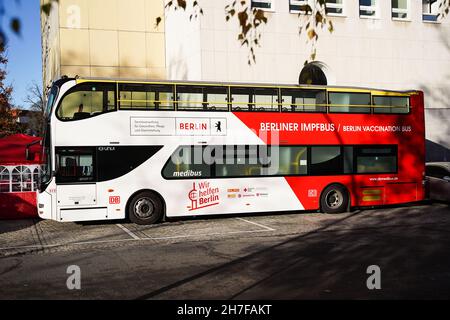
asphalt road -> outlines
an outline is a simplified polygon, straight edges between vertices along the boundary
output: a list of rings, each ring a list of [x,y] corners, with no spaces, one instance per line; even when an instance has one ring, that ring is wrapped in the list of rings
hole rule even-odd
[[[450,295],[450,206],[442,204],[435,204],[357,211],[342,215],[326,215],[313,213],[197,219],[170,222],[154,226],[141,226],[120,222],[113,223],[67,224],[37,220],[0,222],[0,299],[401,299],[448,299]],[[369,276],[366,269],[372,265],[379,266],[381,273],[381,290],[369,290],[366,283]],[[67,268],[74,265],[81,269],[81,290],[69,290],[66,284],[68,277]]]

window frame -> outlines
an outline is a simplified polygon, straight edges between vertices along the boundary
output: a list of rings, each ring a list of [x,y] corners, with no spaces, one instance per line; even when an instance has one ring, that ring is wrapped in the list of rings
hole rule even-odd
[[[270,175],[233,176],[222,177],[216,175],[216,164],[209,165],[211,174],[209,177],[172,177],[166,177],[164,172],[172,159],[172,155],[180,150],[180,148],[195,147],[200,147],[195,145],[183,145],[178,147],[169,157],[169,158],[162,167],[161,172],[161,177],[165,180],[171,181],[174,180],[199,180],[204,179],[208,180],[227,179],[244,179],[267,178],[300,177],[324,177],[347,176],[373,176],[389,174],[395,175],[399,175],[399,146],[391,144],[387,145],[360,144],[358,145],[281,145],[280,148],[306,148],[307,156],[307,167],[306,174]],[[380,148],[393,148],[394,152],[392,153],[396,160],[396,172],[375,172],[357,173],[357,152],[354,150],[358,148],[371,148],[375,149]],[[341,173],[326,174],[311,174],[312,150],[315,147],[335,147],[340,149],[341,165],[342,168]],[[235,152],[234,159],[236,159],[238,155],[236,151],[238,146],[246,148],[245,156],[247,160],[247,151],[250,146],[255,147],[253,146],[269,148],[273,146],[269,145],[228,145],[228,147],[234,147]],[[346,160],[351,160],[352,162],[351,172],[346,172]],[[222,146],[214,145],[201,146],[202,148],[211,147],[227,147],[227,145]],[[348,158],[347,152],[348,148],[352,148],[351,158]]]
[[[381,95],[372,95],[372,105],[373,111],[371,112],[375,115],[394,115],[396,116],[401,115],[410,115],[412,111],[411,102],[411,96],[401,96]],[[390,106],[388,109],[387,106],[380,108],[375,104],[375,98],[379,98],[377,97],[388,98],[407,98],[408,100],[408,112],[406,113],[400,113],[388,112],[390,113],[384,112],[375,112],[375,110],[380,109],[387,109],[391,110],[393,108],[400,108],[402,107]]]
[[[55,164],[56,162],[55,171],[56,185],[76,185],[95,184],[98,182],[97,171],[97,156],[96,147],[55,147]],[[77,156],[88,155],[92,155],[92,179],[88,181],[80,181],[79,177],[76,179],[69,179],[65,178],[61,179],[59,172],[61,166],[60,163],[61,155],[72,155]],[[68,151],[74,149],[78,152],[72,153]],[[86,150],[81,152],[78,150]]]
[[[341,4],[333,3],[326,1],[325,3],[325,7],[326,13],[328,16],[339,17],[346,17],[345,2],[345,0],[341,0],[342,2]],[[329,10],[330,8],[335,9],[342,9],[342,13],[338,13],[328,12],[328,8]]]
[[[296,89],[292,88],[281,88],[280,93],[279,103],[280,105],[280,111],[283,113],[316,113],[321,114],[328,113],[329,104],[328,95],[328,91],[325,89],[304,89],[300,88]],[[319,92],[324,93],[325,102],[324,105],[315,105],[316,108],[323,108],[323,111],[319,111],[315,110],[314,111],[304,110],[304,109],[306,105],[302,104],[303,110],[298,110],[292,111],[293,106],[296,110],[299,106],[291,103],[289,107],[292,110],[286,111],[282,110],[285,108],[284,98],[283,100],[284,94],[282,93],[287,91],[311,92],[315,92],[317,93]],[[305,99],[305,97],[301,98]],[[290,96],[293,97],[293,95]]]
[[[411,20],[411,4],[410,0],[406,0],[407,6],[407,8],[406,9],[398,8],[394,8],[393,3],[394,0],[391,0],[391,19],[394,21],[401,21],[410,22]],[[406,13],[406,18],[393,17],[395,12],[397,14]]]
[[[272,113],[281,113],[281,107],[280,100],[281,102],[280,93],[281,91],[279,87],[261,87],[239,86],[229,86],[229,110],[232,112],[249,112]],[[272,108],[271,110],[255,110],[257,103],[252,100],[256,95],[257,97],[256,90],[264,90],[262,89],[272,90],[276,91],[276,103],[272,104],[274,108],[276,105],[276,109]],[[249,91],[249,103],[245,102],[241,103],[237,106],[234,105],[233,89],[243,89]],[[238,110],[235,108],[239,108],[239,105],[247,106],[247,108]],[[273,97],[274,95],[270,95]],[[234,93],[237,95],[239,94]]]
[[[228,86],[211,85],[185,84],[179,84],[175,86],[176,93],[175,98],[176,110],[184,112],[230,112],[230,91]],[[197,87],[202,89],[203,98],[201,103],[203,108],[199,109],[184,107],[180,108],[179,92],[178,87]],[[226,103],[223,103],[223,106],[226,106],[226,108],[220,109],[213,109],[209,106],[212,103],[208,101],[208,94],[210,94],[207,90],[212,88],[215,89],[221,88],[224,89],[225,93],[221,93],[226,95]],[[222,103],[214,102],[220,104]]]
[[[311,12],[309,12],[303,11],[299,9],[300,7],[306,5],[310,5],[311,1],[312,0],[289,0],[289,11],[290,13],[303,14],[311,14]]]
[[[274,12],[275,10],[275,0],[251,0],[251,3],[250,3],[252,10],[253,8],[257,9],[270,12]],[[267,4],[271,7],[267,8],[261,7],[254,4]]]
[[[11,184],[11,189],[10,189],[12,193],[19,192],[19,193],[26,192],[33,192],[33,173],[32,169],[28,166],[24,165],[20,165],[13,167],[11,171],[10,170]],[[16,186],[20,186],[20,190],[15,190],[14,187]],[[24,179],[25,175],[29,175],[29,180]],[[20,178],[19,180],[15,181],[14,180],[15,176]]]
[[[308,146],[308,169],[307,167],[308,176],[337,176],[344,175],[345,169],[345,153],[344,146],[342,145],[314,145],[312,146]],[[338,173],[330,174],[325,173],[323,174],[318,173],[314,174],[311,174],[312,170],[311,171],[312,163],[312,156],[313,148],[339,148],[340,154],[340,165],[342,170]],[[351,173],[349,174],[353,174],[355,173]]]
[[[102,115],[109,113],[118,111],[118,87],[116,82],[82,82],[69,89],[61,98],[58,103],[58,105],[55,111],[56,118],[60,121],[64,122],[68,122],[81,121],[91,119],[96,117]],[[84,119],[64,119],[59,116],[59,112],[61,108],[65,98],[69,95],[78,91],[85,86],[91,86],[93,85],[103,86],[108,85],[114,88],[114,109],[108,110],[91,116]],[[103,94],[106,92],[103,88]],[[103,107],[105,106],[105,102],[103,102]]]
[[[422,2],[422,22],[429,23],[440,23],[439,18],[438,20],[439,11],[439,9],[437,13],[432,13],[432,7],[431,9],[432,4],[431,1],[433,0],[426,0],[429,1],[427,5],[429,12],[424,12],[424,7]],[[440,0],[437,0],[433,2],[438,2],[438,6],[441,2]],[[427,19],[424,17],[429,17],[433,19]]]
[[[373,114],[373,107],[372,92],[358,92],[338,91],[327,91],[327,113],[332,114],[362,114],[366,115],[369,114]],[[348,106],[350,110],[360,108],[365,108],[365,105],[350,105],[352,104],[344,105],[334,105],[334,107],[331,103],[330,94],[368,94],[369,96],[369,103],[367,106],[369,110],[369,112],[354,112],[336,111],[332,111],[331,108],[339,108]]]
[[[354,146],[353,153],[353,175],[373,175],[394,174],[399,174],[399,149],[398,145],[358,145]],[[360,157],[364,156],[369,157],[378,156],[376,155],[386,157],[391,156],[395,156],[395,165],[396,167],[394,172],[389,171],[385,172],[370,172],[358,173],[358,156]],[[361,150],[365,148],[372,149],[392,148],[394,150],[390,154],[386,154],[368,153],[362,154]]]
[[[175,84],[157,83],[137,83],[121,82],[117,82],[117,92],[116,96],[118,97],[117,102],[117,106],[118,110],[131,111],[144,111],[148,112],[155,111],[176,111],[177,104],[176,103],[176,88]],[[127,91],[121,90],[121,86],[133,86],[133,85],[137,86],[148,87],[165,87],[163,86],[171,87],[172,91],[136,91],[139,92],[144,92],[148,94],[150,92],[157,92],[159,96],[160,92],[167,93],[171,93],[173,96],[172,105],[172,109],[166,108],[160,108],[161,101],[159,97],[157,101],[155,94],[155,100],[152,102],[155,103],[154,108],[142,107],[137,107],[135,108],[126,106],[124,107],[121,106],[121,101],[120,96],[121,92],[129,92]],[[146,100],[147,103],[153,100]],[[130,100],[131,103],[134,100]]]
[[[8,181],[0,184],[3,186],[7,186],[8,187],[8,191],[3,191],[3,192],[0,191],[0,193],[10,193],[12,192],[12,173],[10,169],[6,166],[0,166],[0,175],[5,175],[6,172],[8,175]],[[4,189],[6,190],[6,188]]]
[[[359,17],[363,19],[380,19],[380,13],[379,0],[374,0],[376,1],[375,5],[369,6],[365,6],[361,4],[361,0],[359,0]],[[376,13],[373,15],[369,15],[361,14],[361,11],[370,11],[372,10]]]

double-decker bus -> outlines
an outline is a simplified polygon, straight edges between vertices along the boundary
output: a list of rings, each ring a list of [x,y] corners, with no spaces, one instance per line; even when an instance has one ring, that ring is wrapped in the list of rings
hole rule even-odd
[[[192,82],[163,82],[64,78],[54,82],[48,96],[46,135],[44,140],[45,168],[38,198],[38,210],[41,218],[62,221],[114,220],[128,218],[137,224],[151,224],[168,217],[318,210],[327,213],[342,213],[353,207],[368,207],[412,202],[424,200],[424,97],[421,91],[390,91],[364,88]]]

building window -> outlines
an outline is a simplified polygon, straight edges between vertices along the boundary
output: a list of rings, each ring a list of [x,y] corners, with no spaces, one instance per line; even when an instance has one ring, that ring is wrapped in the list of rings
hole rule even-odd
[[[409,0],[392,0],[392,17],[393,19],[402,20],[408,20],[409,18]]]
[[[302,70],[301,71],[299,78],[299,83],[300,85],[304,84],[309,85],[321,85],[326,86],[328,83],[328,81],[324,71],[323,70],[323,64],[319,62],[311,62],[304,66]]]
[[[10,190],[11,182],[11,176],[9,171],[8,168],[1,166],[0,167],[0,193],[6,193],[12,191]]]
[[[436,0],[422,0],[423,21],[429,21],[436,22],[438,17],[440,1]]]
[[[28,192],[32,191],[32,175],[31,171],[28,167],[22,166],[18,166],[13,169],[12,174],[12,192]]]
[[[361,0],[359,1],[360,7],[360,17],[365,17],[374,18],[378,17],[377,2],[377,0]]]
[[[332,15],[343,15],[344,13],[344,8],[343,4],[344,0],[326,0],[326,10],[327,14]]]
[[[252,0],[251,3],[252,8],[255,8],[264,10],[273,11],[274,9],[274,4],[272,0]]]
[[[306,0],[289,0],[289,8],[291,13],[305,13],[306,11],[306,7],[305,6],[309,4],[310,1]]]

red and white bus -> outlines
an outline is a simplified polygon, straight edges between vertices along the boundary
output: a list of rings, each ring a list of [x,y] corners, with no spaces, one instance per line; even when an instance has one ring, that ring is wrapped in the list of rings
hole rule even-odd
[[[135,223],[150,224],[159,221],[163,216],[170,217],[313,210],[329,213],[345,212],[351,207],[379,206],[424,200],[424,94],[418,90],[401,92],[360,88],[190,82],[145,82],[137,81],[65,78],[55,82],[49,94],[47,113],[47,129],[44,146],[46,159],[43,182],[38,197],[39,214],[42,218],[64,221],[110,220],[128,218]]]

